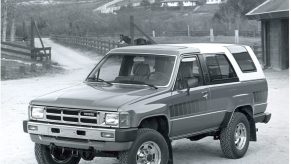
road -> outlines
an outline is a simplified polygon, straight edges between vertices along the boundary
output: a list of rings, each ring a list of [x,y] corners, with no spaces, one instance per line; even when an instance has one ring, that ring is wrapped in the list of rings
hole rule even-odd
[[[82,81],[93,67],[99,61],[101,57],[92,53],[64,47],[49,40],[45,40],[45,44],[52,47],[52,60],[62,65],[67,70],[63,73],[46,75],[39,77],[6,81],[2,81],[1,86],[1,131],[0,164],[36,164],[33,149],[34,145],[30,140],[29,135],[22,132],[22,120],[27,119],[27,107],[30,100],[36,97],[59,89],[68,87],[82,82]],[[273,114],[269,124],[259,124],[258,141],[250,143],[249,149],[244,158],[236,160],[232,160],[224,158],[220,148],[219,141],[214,141],[211,137],[194,142],[184,139],[173,142],[174,164],[188,164],[199,163],[216,164],[220,163],[231,164],[239,164],[243,163],[254,164],[274,164],[272,163],[283,164],[288,163],[289,159],[288,119],[289,115],[288,106],[289,97],[288,92],[289,86],[288,75],[288,71],[279,71],[265,70],[269,86],[269,104],[267,110]],[[117,163],[117,160],[109,158],[95,158],[95,160],[90,162],[85,161],[81,161],[81,164],[97,163],[100,164],[108,164]]]

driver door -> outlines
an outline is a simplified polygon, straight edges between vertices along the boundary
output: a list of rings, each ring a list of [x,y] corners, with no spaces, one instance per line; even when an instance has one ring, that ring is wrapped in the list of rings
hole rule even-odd
[[[190,135],[194,133],[211,127],[211,122],[210,118],[206,115],[208,103],[209,93],[209,87],[204,85],[204,81],[200,64],[199,60],[197,56],[191,55],[191,57],[185,58],[182,59],[179,68],[174,88],[172,92],[171,99],[171,103],[169,106],[170,113],[171,131],[171,137],[175,137],[184,136]],[[198,79],[198,83],[195,87],[191,88],[187,91],[188,79],[194,79]]]

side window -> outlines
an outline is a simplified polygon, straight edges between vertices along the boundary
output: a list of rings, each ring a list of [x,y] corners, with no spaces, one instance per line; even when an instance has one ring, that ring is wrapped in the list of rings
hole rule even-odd
[[[196,78],[198,80],[198,84],[201,85],[203,84],[203,80],[201,70],[201,68],[197,57],[192,57],[190,58],[186,58],[190,60],[188,61],[182,61],[180,64],[175,85],[175,89],[178,90],[184,89],[187,88],[187,81],[188,79],[192,79]]]
[[[242,52],[238,53],[233,53],[233,55],[239,66],[243,73],[244,71],[244,73],[251,72],[255,72],[256,70],[256,68],[248,52]]]
[[[239,66],[243,73],[251,72],[255,72],[257,71],[252,59],[250,55],[246,49],[245,47],[241,46],[230,46],[228,47],[227,47],[232,54]]]
[[[207,67],[209,74],[211,84],[212,83],[221,83],[238,81],[237,76],[232,66],[229,62],[225,55],[221,54],[207,54],[205,58]]]

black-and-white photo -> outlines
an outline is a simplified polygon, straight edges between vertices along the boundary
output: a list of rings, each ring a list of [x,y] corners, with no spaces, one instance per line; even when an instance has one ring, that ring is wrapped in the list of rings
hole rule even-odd
[[[189,164],[289,164],[289,0],[1,0],[1,53],[0,164]]]

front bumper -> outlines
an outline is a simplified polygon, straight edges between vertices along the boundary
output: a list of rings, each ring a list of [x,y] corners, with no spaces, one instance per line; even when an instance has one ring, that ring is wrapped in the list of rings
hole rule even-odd
[[[23,121],[23,131],[29,133],[33,142],[45,145],[53,144],[57,146],[67,147],[71,148],[84,149],[94,148],[95,150],[106,151],[121,151],[130,149],[132,142],[136,139],[137,130],[136,128],[124,129],[97,128],[93,127],[85,127],[68,125],[64,125],[48,123],[28,121]],[[110,138],[105,136],[109,134]]]
[[[259,114],[255,114],[254,117],[254,121],[257,123],[268,123],[270,121],[271,117],[271,113],[261,113]]]

